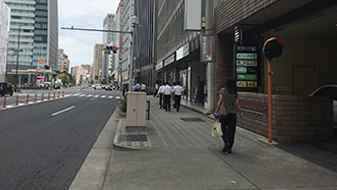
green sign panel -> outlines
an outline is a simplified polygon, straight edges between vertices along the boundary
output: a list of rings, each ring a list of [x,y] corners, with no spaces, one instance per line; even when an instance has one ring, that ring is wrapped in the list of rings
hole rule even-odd
[[[249,81],[253,80],[257,80],[257,75],[255,74],[237,74],[236,76],[236,80],[242,80],[240,81],[244,80]]]

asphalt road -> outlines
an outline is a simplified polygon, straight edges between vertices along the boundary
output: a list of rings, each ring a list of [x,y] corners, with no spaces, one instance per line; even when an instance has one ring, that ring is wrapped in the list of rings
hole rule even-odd
[[[1,170],[0,175],[0,189],[4,189],[8,190],[15,189],[56,189],[67,189],[70,185],[103,128],[115,109],[121,93],[108,91],[80,91],[65,91],[65,97],[37,103],[33,103],[23,106],[14,106],[0,109],[0,166]]]

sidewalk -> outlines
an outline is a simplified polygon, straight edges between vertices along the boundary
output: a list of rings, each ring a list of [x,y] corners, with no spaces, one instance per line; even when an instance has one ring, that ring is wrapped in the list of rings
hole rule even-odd
[[[211,133],[212,120],[205,117],[203,110],[191,111],[193,105],[186,105],[190,108],[182,107],[179,112],[172,108],[170,113],[159,108],[158,99],[149,96],[151,108],[150,120],[147,120],[146,130],[143,128],[129,129],[125,127],[125,117],[115,112],[102,132],[99,138],[69,189],[119,189],[123,190],[134,189],[233,189],[283,189],[308,189],[312,190],[321,189],[337,189],[337,154],[309,144],[287,145],[269,144],[267,139],[238,127],[232,154],[222,153],[223,141],[219,138],[212,138]],[[103,135],[108,142],[105,146],[98,146]],[[114,150],[112,146],[112,138],[115,146]],[[129,149],[143,149],[137,151]],[[109,135],[104,131],[110,131]],[[110,132],[113,128],[115,133]],[[99,154],[98,150],[104,151]],[[194,109],[199,109],[195,105]]]

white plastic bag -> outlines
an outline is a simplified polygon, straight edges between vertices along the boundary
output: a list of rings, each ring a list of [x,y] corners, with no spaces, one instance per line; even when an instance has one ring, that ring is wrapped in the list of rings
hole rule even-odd
[[[216,118],[214,122],[212,125],[212,136],[216,138],[221,137],[223,135],[221,127],[221,124]]]

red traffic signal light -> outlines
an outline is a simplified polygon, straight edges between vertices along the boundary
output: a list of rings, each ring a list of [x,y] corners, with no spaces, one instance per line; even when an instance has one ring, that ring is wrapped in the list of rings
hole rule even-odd
[[[112,49],[113,53],[116,54],[117,52],[117,48],[118,50],[117,46],[113,46]]]

